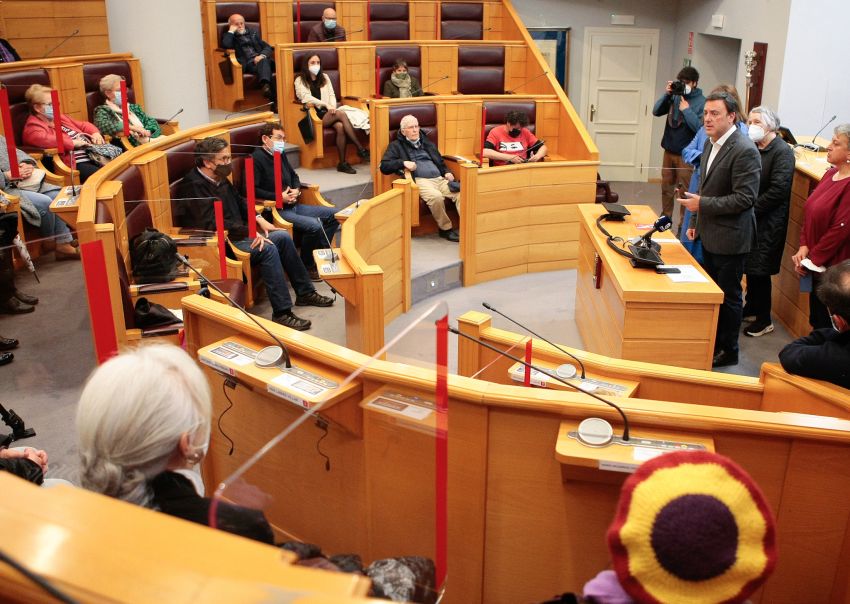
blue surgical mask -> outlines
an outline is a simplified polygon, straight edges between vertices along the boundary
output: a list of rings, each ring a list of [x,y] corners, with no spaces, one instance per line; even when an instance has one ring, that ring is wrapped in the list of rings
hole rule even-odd
[[[334,19],[328,19],[323,21],[326,29],[330,30],[334,30],[337,26],[337,21]]]
[[[52,120],[54,118],[54,114],[52,102],[44,105],[44,114],[47,118]]]
[[[282,153],[285,151],[285,142],[276,140],[272,142],[272,148],[273,152],[277,152]]]
[[[114,100],[113,102],[117,105],[122,105],[122,95],[120,91],[116,91],[114,95]]]

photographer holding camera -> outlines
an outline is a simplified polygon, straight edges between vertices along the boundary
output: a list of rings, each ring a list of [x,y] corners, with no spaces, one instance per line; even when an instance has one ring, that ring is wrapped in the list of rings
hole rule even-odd
[[[668,81],[664,93],[654,105],[653,116],[666,116],[666,122],[661,145],[664,150],[664,154],[661,174],[662,184],[662,213],[672,219],[674,204],[674,189],[680,182],[686,188],[690,180],[693,167],[682,159],[681,153],[701,127],[705,99],[702,92],[698,87],[699,73],[695,68],[689,66],[681,69],[675,81]],[[683,212],[680,207],[679,223]]]

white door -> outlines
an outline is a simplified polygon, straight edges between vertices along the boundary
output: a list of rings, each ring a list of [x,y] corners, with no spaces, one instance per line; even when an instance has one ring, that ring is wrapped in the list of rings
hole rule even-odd
[[[650,171],[648,165],[650,154],[652,115],[651,111],[654,100],[659,31],[651,29],[585,28],[581,116],[599,150],[600,158],[600,173],[604,179],[620,181],[646,181]]]

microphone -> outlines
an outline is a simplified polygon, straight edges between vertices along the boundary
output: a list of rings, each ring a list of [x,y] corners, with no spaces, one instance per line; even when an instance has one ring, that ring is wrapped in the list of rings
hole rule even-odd
[[[237,115],[270,106],[275,103],[272,101],[257,106],[248,108],[238,111],[227,114],[224,119],[226,120],[235,115]]]
[[[811,143],[801,143],[796,146],[798,146],[817,152],[825,150],[820,146],[815,141],[819,134],[821,134],[826,127],[834,121],[837,117],[837,115],[833,115],[817,132],[813,137]]]
[[[335,263],[338,259],[336,252],[334,251],[331,243],[324,228],[321,218],[315,217],[319,225],[324,238],[328,245],[328,249],[330,253],[331,257],[331,263]]]
[[[448,38],[439,38],[442,40],[452,40],[466,38],[464,37],[468,34],[466,33],[462,33],[454,35]],[[483,33],[492,31],[493,29],[492,27],[482,28],[482,41],[483,39]]]
[[[290,357],[287,349],[283,343],[269,330],[257,321],[255,317],[248,312],[245,308],[235,302],[230,296],[226,294],[217,286],[193,266],[188,260],[188,256],[182,256],[179,252],[175,254],[179,262],[197,275],[200,279],[202,285],[210,287],[225,299],[234,307],[238,309],[271,338],[278,346],[269,346],[264,348],[258,352],[255,358],[255,364],[259,367],[268,367],[277,366],[282,356],[287,369],[292,367]]]
[[[548,70],[537,76],[521,84],[513,89],[506,92],[506,94],[514,94],[518,90],[523,87],[538,79],[547,75],[550,73]]]
[[[651,230],[639,237],[633,238],[630,242],[637,247],[657,249],[660,250],[660,246],[651,240],[652,235],[658,232],[663,232],[669,230],[672,226],[672,221],[670,217],[662,214],[655,222]]]
[[[361,29],[351,31],[344,34],[340,34],[332,37],[322,41],[327,42],[331,42],[341,38],[345,37],[349,34],[358,33],[365,31],[362,27]]]
[[[582,380],[586,379],[585,368],[582,361],[577,357],[563,348],[543,337],[517,321],[509,317],[486,302],[482,302],[482,305],[487,309],[498,314],[538,338],[556,348],[576,361],[579,365],[581,369],[581,378]]]
[[[26,428],[23,419],[12,409],[7,410],[0,404],[0,415],[3,421],[8,427],[12,429],[12,433],[4,437],[0,438],[0,447],[7,447],[14,441],[36,436],[35,430],[31,428]]]
[[[423,93],[428,88],[437,83],[444,80],[449,79],[450,75],[446,75],[433,81],[429,83],[425,86],[423,88]]]
[[[53,52],[56,50],[73,37],[77,36],[81,30],[77,29],[66,37],[58,44],[42,56],[41,58],[45,58],[49,56]]]
[[[624,424],[622,441],[629,441],[629,424],[626,415],[619,406],[593,393],[572,384],[561,378],[552,372],[538,368],[491,345],[477,338],[461,332],[455,328],[449,326],[448,331],[459,336],[475,342],[480,345],[501,355],[523,365],[526,371],[534,370],[552,377],[555,380],[577,391],[585,394],[615,409],[620,415]]]
[[[184,108],[181,107],[176,113],[169,118],[163,121],[167,122],[166,123],[171,121],[179,115],[184,111]]]

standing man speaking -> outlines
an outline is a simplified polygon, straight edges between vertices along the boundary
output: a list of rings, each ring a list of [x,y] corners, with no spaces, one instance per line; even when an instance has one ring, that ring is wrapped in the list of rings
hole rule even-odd
[[[698,88],[699,72],[691,66],[680,69],[675,81],[668,81],[664,93],[656,102],[653,109],[653,116],[667,116],[661,145],[664,150],[661,174],[662,184],[662,213],[672,219],[674,207],[674,189],[678,183],[683,183],[683,189],[687,190],[693,169],[691,165],[684,161],[681,155],[682,151],[691,141],[701,126],[701,121],[705,100],[702,91]],[[683,212],[680,211],[680,223]]]
[[[703,246],[703,267],[725,294],[719,313],[713,361],[713,368],[738,364],[738,339],[742,318],[742,279],[747,255],[756,243],[756,223],[754,209],[760,182],[761,162],[758,150],[752,141],[735,127],[741,110],[733,96],[725,91],[707,96],[704,112],[704,126],[708,137],[701,158],[701,175],[699,194],[684,193],[685,198],[679,200],[682,206],[693,212],[687,234],[689,239],[700,238]]]

